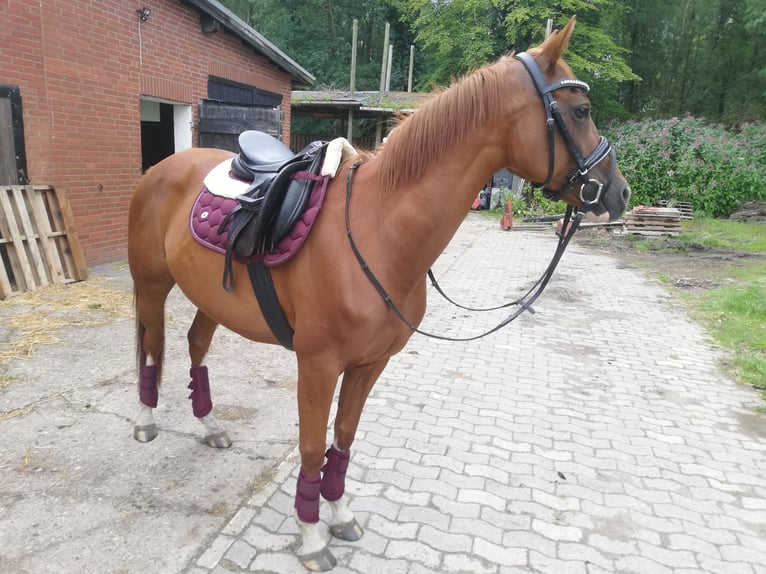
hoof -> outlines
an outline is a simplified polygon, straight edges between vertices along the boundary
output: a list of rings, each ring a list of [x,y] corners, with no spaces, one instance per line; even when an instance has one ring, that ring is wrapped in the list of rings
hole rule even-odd
[[[156,438],[158,434],[158,430],[156,424],[152,423],[152,424],[140,426],[138,425],[134,426],[134,430],[133,435],[134,439],[140,442],[147,442],[151,441]]]
[[[228,448],[231,446],[232,442],[227,432],[225,430],[220,432],[205,436],[204,440],[205,444],[211,447],[216,448]]]
[[[321,550],[320,551],[300,556],[298,556],[305,568],[311,571],[327,571],[332,569],[338,564],[336,559],[327,547],[326,547]]]
[[[355,519],[343,524],[330,525],[329,529],[332,536],[342,540],[351,542],[359,540],[363,535],[363,530],[359,525]]]

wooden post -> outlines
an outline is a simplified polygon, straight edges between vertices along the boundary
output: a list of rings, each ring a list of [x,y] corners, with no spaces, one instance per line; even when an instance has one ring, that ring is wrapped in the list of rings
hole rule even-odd
[[[354,98],[355,88],[356,69],[357,49],[358,25],[358,20],[353,18],[352,45],[351,67],[350,76],[350,95],[352,99]],[[353,119],[354,115],[352,106],[348,111],[348,118],[347,135],[346,139],[351,143],[353,140]]]
[[[390,28],[390,24],[386,23],[385,29],[383,50],[380,81],[379,90],[379,101],[382,102],[383,94],[385,88],[385,84],[387,68],[387,63],[389,40]]]
[[[407,92],[412,92],[413,82],[414,55],[414,51],[415,49],[414,45],[411,45],[410,48],[409,71],[408,74],[408,85]]]

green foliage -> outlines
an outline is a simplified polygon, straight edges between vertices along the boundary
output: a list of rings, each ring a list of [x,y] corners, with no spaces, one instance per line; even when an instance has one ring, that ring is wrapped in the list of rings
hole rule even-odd
[[[428,90],[434,85],[448,84],[452,77],[462,75],[511,51],[522,51],[539,44],[545,39],[545,28],[548,17],[554,20],[554,28],[562,28],[573,14],[578,15],[578,23],[566,57],[576,74],[592,85],[597,120],[606,116],[599,116],[598,110],[611,110],[616,114],[621,107],[616,99],[618,82],[638,79],[625,62],[626,50],[618,45],[610,34],[606,16],[621,11],[621,2],[614,0],[561,0],[555,1],[533,0],[459,0],[444,1],[423,0],[392,0],[403,20],[409,24],[422,55],[429,65],[421,67],[417,82],[418,88]]]
[[[576,75],[591,85],[594,117],[597,123],[631,118],[680,116],[687,112],[731,125],[766,120],[766,0],[685,0],[681,3],[662,0],[221,0],[276,45],[317,77],[317,87],[347,88],[349,84],[353,18],[359,21],[357,72],[357,90],[378,90],[385,24],[390,23],[390,41],[394,48],[391,90],[406,90],[409,67],[409,45],[415,44],[414,80],[416,89],[428,91],[514,50],[522,51],[544,40],[547,19],[552,19],[554,28],[561,28],[573,14],[579,19],[566,56]]]
[[[727,215],[747,200],[766,198],[766,124],[748,124],[731,129],[686,115],[681,119],[630,121],[611,127],[607,132],[608,138],[617,151],[619,166],[633,190],[632,205],[654,205],[657,200],[691,201],[696,212],[715,217]]]
[[[513,197],[512,202],[512,209],[514,218],[522,219],[524,217],[538,215],[553,215],[565,213],[566,208],[566,204],[562,201],[553,202],[544,198],[541,189],[537,188],[532,188],[526,183],[525,192],[521,197]]]
[[[445,2],[426,0],[394,0],[393,3],[401,13],[401,18],[413,31],[422,58],[428,60],[428,65],[421,68],[416,83],[419,89],[429,90],[435,85],[446,85],[453,79],[493,60],[508,49],[504,43],[497,10],[489,0],[456,0]]]
[[[407,27],[399,23],[398,15],[386,1],[374,0],[222,0],[226,5],[287,54],[316,77],[318,88],[349,89],[354,18],[358,20],[356,90],[375,90],[379,88],[385,28],[386,21],[390,23],[390,42],[395,46],[392,76],[392,90],[406,90],[409,56],[409,45],[412,39]]]
[[[682,3],[659,0],[626,0],[630,13],[624,18],[614,19],[614,30],[619,43],[629,51],[628,64],[640,78],[640,82],[627,82],[621,86],[622,100],[626,112],[638,117],[679,115],[688,112],[731,123],[763,119],[766,112],[766,70],[763,56],[766,49],[766,2],[762,0],[686,0]]]

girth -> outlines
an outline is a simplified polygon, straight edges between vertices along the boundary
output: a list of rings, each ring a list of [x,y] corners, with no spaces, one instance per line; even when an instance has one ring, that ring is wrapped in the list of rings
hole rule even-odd
[[[228,227],[228,241],[224,265],[223,286],[229,292],[233,287],[232,254],[245,258],[270,252],[290,230],[303,213],[315,183],[323,179],[320,173],[327,142],[313,142],[296,155],[280,141],[265,133],[256,131],[245,131],[238,138],[240,154],[232,160],[231,170],[236,177],[252,182],[246,192],[236,198],[238,203],[219,225],[219,235]],[[293,331],[284,314],[274,287],[269,268],[261,262],[250,261],[247,265],[250,280],[264,318],[281,345],[288,349],[293,350]]]

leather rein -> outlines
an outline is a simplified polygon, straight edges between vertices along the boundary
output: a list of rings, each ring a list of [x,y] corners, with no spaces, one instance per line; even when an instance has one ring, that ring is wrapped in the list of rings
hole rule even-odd
[[[575,208],[568,205],[561,232],[556,232],[559,238],[558,243],[551,261],[540,278],[525,295],[516,300],[497,307],[482,309],[476,309],[462,306],[454,302],[446,295],[438,284],[431,270],[428,271],[428,275],[438,292],[450,302],[460,307],[473,311],[489,311],[517,305],[519,307],[505,319],[491,329],[478,335],[467,337],[450,337],[431,333],[421,330],[407,319],[395,304],[390,296],[367,264],[355,241],[350,227],[349,212],[353,175],[361,163],[357,162],[350,167],[347,174],[346,188],[345,221],[347,235],[354,254],[368,279],[390,309],[411,331],[436,339],[452,341],[472,341],[486,336],[502,328],[514,320],[525,311],[534,312],[532,305],[541,294],[550,280],[570,240],[576,231],[583,217],[583,213],[577,213]]]
[[[615,171],[615,153],[608,141],[602,135],[596,148],[584,159],[564,122],[552,93],[561,88],[576,88],[588,92],[590,87],[580,80],[566,78],[548,85],[535,60],[528,53],[520,53],[514,57],[521,61],[534,81],[537,90],[545,105],[549,145],[549,172],[545,183],[532,185],[541,188],[548,199],[557,200],[564,196],[574,184],[581,183],[580,200],[585,207],[592,207],[601,200],[602,191],[609,188]],[[548,284],[567,246],[581,223],[583,215],[577,208],[567,206],[561,231],[557,232],[558,242],[551,260],[540,278],[521,298],[505,304],[489,308],[471,308],[456,303],[443,292],[430,268],[427,275],[436,289],[448,302],[470,311],[491,311],[513,306],[519,307],[494,327],[478,335],[467,337],[449,337],[422,331],[405,317],[367,264],[354,239],[350,225],[349,212],[353,177],[362,162],[356,162],[348,169],[346,184],[345,220],[347,235],[354,254],[368,279],[390,309],[411,331],[432,338],[451,341],[470,341],[479,339],[497,331],[510,323],[526,311],[535,314],[532,306]],[[578,167],[569,174],[567,182],[563,188],[557,191],[551,191],[546,188],[553,176],[556,125],[562,134],[569,150]],[[588,177],[589,172],[608,156],[612,157],[612,167],[606,184]]]

